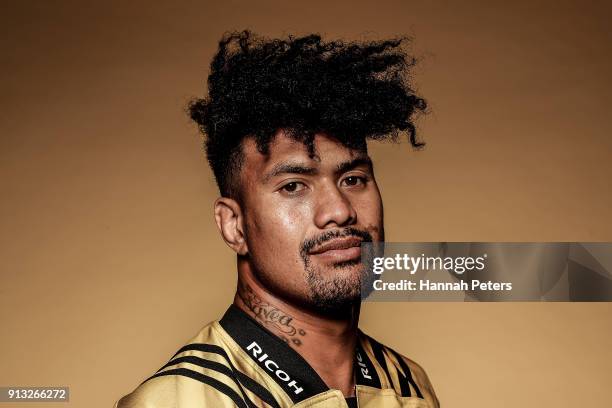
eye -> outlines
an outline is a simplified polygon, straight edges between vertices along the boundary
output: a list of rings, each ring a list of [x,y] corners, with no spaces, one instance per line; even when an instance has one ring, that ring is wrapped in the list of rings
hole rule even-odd
[[[365,184],[367,180],[365,177],[357,176],[349,176],[342,180],[341,184],[348,187],[354,187],[358,186],[365,185]]]
[[[305,184],[301,182],[295,181],[288,183],[281,187],[280,190],[286,193],[292,194],[297,193],[306,188]]]

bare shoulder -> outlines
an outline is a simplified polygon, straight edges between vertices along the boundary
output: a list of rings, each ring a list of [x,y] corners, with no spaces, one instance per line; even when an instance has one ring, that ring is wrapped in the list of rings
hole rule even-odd
[[[419,386],[426,399],[433,402],[433,406],[436,408],[440,407],[439,401],[435,393],[433,386],[430,381],[428,376],[422,366],[410,359],[402,355],[399,356],[405,361],[409,368],[415,381]]]

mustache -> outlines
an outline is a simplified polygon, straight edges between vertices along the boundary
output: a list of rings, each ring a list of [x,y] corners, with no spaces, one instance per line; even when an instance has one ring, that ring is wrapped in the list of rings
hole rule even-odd
[[[333,239],[353,236],[361,238],[363,242],[372,242],[372,236],[368,231],[359,229],[352,227],[348,227],[341,230],[334,230],[323,233],[313,238],[307,239],[302,243],[300,252],[302,257],[306,257],[313,248]]]

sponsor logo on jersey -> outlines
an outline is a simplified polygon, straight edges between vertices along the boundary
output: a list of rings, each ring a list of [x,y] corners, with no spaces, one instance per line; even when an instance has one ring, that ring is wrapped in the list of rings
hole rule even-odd
[[[362,376],[367,379],[372,380],[372,378],[369,373],[369,371],[366,365],[363,360],[362,355],[358,352],[357,351],[356,356],[359,365]]]
[[[281,369],[277,363],[269,358],[268,354],[264,353],[262,347],[256,342],[254,341],[246,348],[256,360],[263,364],[266,369],[273,374],[288,387],[297,395],[303,391],[303,388],[299,386],[295,380],[291,379],[290,375],[285,371]]]

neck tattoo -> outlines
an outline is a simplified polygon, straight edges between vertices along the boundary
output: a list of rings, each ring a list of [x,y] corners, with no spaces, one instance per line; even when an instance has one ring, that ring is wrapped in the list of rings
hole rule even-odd
[[[240,298],[246,306],[253,314],[256,319],[280,335],[279,337],[287,343],[296,346],[302,345],[302,337],[306,336],[306,331],[296,326],[293,317],[280,309],[262,300],[247,283],[240,283],[238,293]]]

